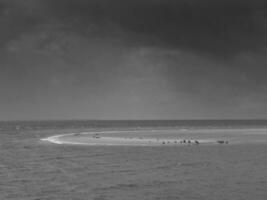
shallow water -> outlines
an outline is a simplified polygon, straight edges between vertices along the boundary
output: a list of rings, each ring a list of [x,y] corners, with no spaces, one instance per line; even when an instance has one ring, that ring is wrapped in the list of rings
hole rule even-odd
[[[145,200],[164,199],[198,199],[209,200],[237,199],[248,200],[252,199],[261,200],[267,199],[267,155],[267,145],[263,143],[245,143],[232,145],[166,146],[155,147],[117,146],[94,146],[58,145],[40,141],[41,138],[59,134],[94,131],[99,128],[73,127],[57,128],[53,127],[25,129],[2,128],[0,136],[0,199],[7,200],[35,200],[39,199],[44,200],[52,199],[63,200],[85,200],[92,199],[99,200],[112,199],[116,200],[135,199]],[[248,135],[246,140],[256,134],[250,128],[251,132],[243,135]],[[114,130],[114,127],[105,129]],[[262,137],[263,133],[256,137]]]

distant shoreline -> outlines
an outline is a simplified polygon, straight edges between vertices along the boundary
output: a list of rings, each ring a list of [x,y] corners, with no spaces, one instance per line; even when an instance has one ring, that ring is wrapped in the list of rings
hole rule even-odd
[[[124,145],[135,146],[158,146],[167,145],[171,146],[176,145],[191,145],[216,144],[249,143],[257,143],[261,142],[267,143],[267,129],[261,129],[171,129],[166,130],[160,129],[149,130],[145,129],[141,130],[123,130],[101,131],[96,131],[76,133],[71,133],[56,135],[41,139],[43,141],[44,141],[56,144],[89,145],[116,145],[120,146]]]
[[[216,141],[214,140],[203,140],[205,139],[199,140],[200,139],[196,140],[181,139],[159,138],[146,138],[138,137],[140,138],[134,137],[115,137],[99,136],[99,138],[97,138],[93,136],[89,136],[85,139],[84,137],[79,139],[79,137],[76,132],[72,134],[69,134],[57,135],[42,139],[40,140],[45,141],[47,141],[56,144],[60,144],[81,145],[100,145],[100,146],[104,145],[108,146],[112,145],[117,146],[149,146],[174,145],[178,145],[187,144],[194,145],[214,143],[215,145]],[[65,140],[64,137],[68,137]]]

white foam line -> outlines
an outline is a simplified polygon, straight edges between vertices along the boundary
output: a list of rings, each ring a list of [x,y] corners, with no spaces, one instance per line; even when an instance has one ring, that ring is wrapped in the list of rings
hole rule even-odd
[[[46,141],[57,144],[75,144],[71,142],[62,142],[58,139],[61,137],[77,135],[95,134],[99,134],[104,133],[102,134],[117,133],[126,133],[131,132],[132,134],[132,132],[136,133],[138,132],[142,132],[145,130],[135,130],[131,131],[98,131],[88,132],[74,133],[64,134],[52,136],[45,138],[41,139],[41,141]],[[153,130],[146,130],[149,131],[155,131]],[[74,143],[77,144],[82,144],[80,143]]]
[[[45,138],[41,139],[42,141],[46,141],[57,144],[62,144],[64,143],[59,140],[60,137],[71,136],[76,134],[78,133],[70,133],[68,134],[64,134],[52,136]]]

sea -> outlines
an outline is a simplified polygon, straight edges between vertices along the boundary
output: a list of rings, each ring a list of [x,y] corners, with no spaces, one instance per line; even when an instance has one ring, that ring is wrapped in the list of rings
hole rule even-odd
[[[237,199],[248,200],[252,199],[259,200],[267,200],[267,145],[265,141],[267,133],[267,120],[70,120],[44,121],[0,121],[0,200],[7,200],[91,200],[130,200],[134,199],[147,200],[161,199],[166,200],[186,199],[212,200]],[[225,132],[227,136],[235,135],[235,140],[246,138],[245,142],[226,145],[194,145],[166,146],[98,146],[60,145],[42,141],[41,139],[55,135],[72,133],[106,131],[125,131],[129,133],[134,130],[142,133],[153,130],[164,136],[170,130],[182,131],[186,137],[187,132],[196,134],[206,132],[211,136]],[[265,142],[250,143],[255,138]]]
[[[50,120],[42,120],[40,121],[0,121],[0,130],[17,130],[15,129],[24,130],[31,130],[54,129],[71,129],[94,128],[182,128],[191,128],[195,129],[200,128],[207,128],[205,129],[214,128],[261,128],[267,128],[267,120]]]

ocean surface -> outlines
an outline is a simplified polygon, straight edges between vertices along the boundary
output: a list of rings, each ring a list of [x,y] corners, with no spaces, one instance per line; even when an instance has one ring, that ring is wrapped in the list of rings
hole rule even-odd
[[[263,200],[267,199],[267,142],[249,143],[255,138],[259,141],[265,141],[267,133],[267,120],[160,120],[132,121],[70,120],[68,121],[10,121],[0,122],[0,199],[25,200],[49,200],[54,199],[61,200],[91,200],[107,200],[112,199],[117,200],[138,199],[142,200],[167,199],[201,199],[206,200],[221,199]],[[41,141],[42,138],[60,134],[100,131],[129,131],[136,131],[140,133],[147,133],[156,131],[158,136],[164,137],[170,133],[174,134],[173,130],[184,131],[182,136],[186,137],[188,133],[203,134],[207,137],[212,137],[219,133],[225,136],[224,139],[233,137],[237,141],[242,139],[247,142],[224,145],[199,145],[143,147],[133,146],[95,146],[59,145]]]
[[[23,130],[31,130],[54,129],[67,129],[98,128],[162,128],[191,128],[195,129],[200,128],[236,128],[267,128],[267,120],[57,120],[52,121],[46,120],[48,121],[0,121],[0,130],[14,130],[18,129]]]

